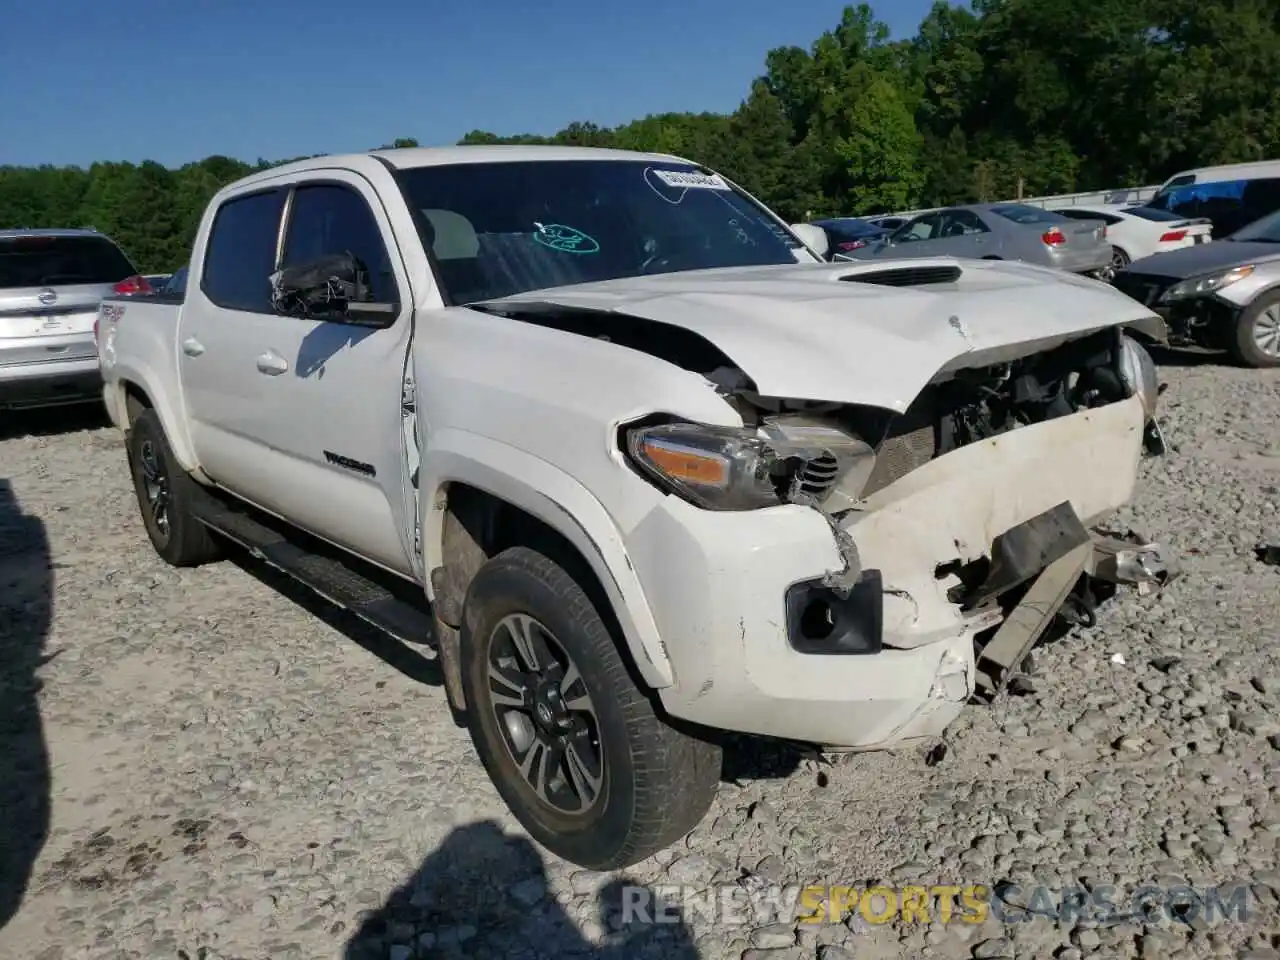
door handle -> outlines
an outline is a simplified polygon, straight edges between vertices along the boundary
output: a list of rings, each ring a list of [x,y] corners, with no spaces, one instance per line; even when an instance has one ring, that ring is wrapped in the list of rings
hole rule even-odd
[[[203,354],[205,350],[204,345],[194,338],[189,338],[182,342],[182,350],[185,355],[192,357],[197,357]]]
[[[257,358],[256,364],[258,371],[266,375],[275,376],[285,373],[289,366],[287,361],[273,350],[268,350]]]

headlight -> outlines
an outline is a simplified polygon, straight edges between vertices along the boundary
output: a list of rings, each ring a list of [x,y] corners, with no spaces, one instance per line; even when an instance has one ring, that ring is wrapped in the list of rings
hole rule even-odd
[[[836,428],[821,424],[775,421],[761,429],[720,427],[685,422],[633,428],[626,433],[625,446],[631,461],[661,488],[703,508],[713,510],[750,510],[792,502],[821,499],[855,466],[868,477],[874,464],[874,453],[866,443]]]
[[[1220,273],[1181,281],[1168,288],[1160,298],[1160,302],[1165,303],[1177,300],[1190,298],[1212,293],[1251,275],[1255,268],[1251,265],[1239,267]]]
[[[1154,361],[1146,349],[1129,337],[1122,334],[1119,361],[1119,374],[1130,396],[1136,394],[1141,396],[1144,409],[1148,419],[1154,417],[1159,395],[1159,386],[1157,369]]]

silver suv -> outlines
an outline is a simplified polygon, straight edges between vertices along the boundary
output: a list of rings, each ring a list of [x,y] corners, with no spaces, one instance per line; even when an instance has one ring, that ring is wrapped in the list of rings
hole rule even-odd
[[[0,230],[0,409],[47,406],[100,399],[101,383],[93,329],[100,301],[114,292],[128,292],[124,282],[138,273],[122,250],[108,237],[93,230],[49,229],[41,230]]]

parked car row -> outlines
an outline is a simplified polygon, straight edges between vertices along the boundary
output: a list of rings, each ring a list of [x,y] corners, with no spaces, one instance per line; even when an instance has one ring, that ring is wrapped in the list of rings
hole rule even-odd
[[[1188,219],[1166,210],[1140,205],[1108,204],[1104,205],[1076,205],[1051,209],[1059,215],[1073,220],[1102,221],[1106,226],[1106,238],[1112,250],[1110,270],[1104,272],[1104,278],[1108,278],[1134,260],[1212,241],[1212,224],[1207,218]]]
[[[794,226],[824,259],[845,261],[912,259],[943,256],[990,260],[1018,260],[1091,276],[1110,283],[1165,318],[1171,343],[1225,349],[1238,364],[1254,367],[1280,366],[1280,162],[1263,162],[1184,171],[1174,175],[1144,204],[1062,204],[1043,208],[1016,203],[966,205],[931,211],[899,220],[896,228],[886,231],[887,217],[827,219]]]

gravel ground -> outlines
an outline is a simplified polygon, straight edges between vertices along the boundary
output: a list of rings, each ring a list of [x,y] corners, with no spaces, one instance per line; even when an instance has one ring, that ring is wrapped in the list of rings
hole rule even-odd
[[[449,713],[430,658],[365,632],[305,593],[238,561],[180,573],[161,564],[144,539],[117,435],[97,421],[63,412],[21,419],[0,442],[0,562],[0,956],[17,960],[138,957],[196,960],[458,956],[759,957],[1280,957],[1280,617],[1280,570],[1254,555],[1258,542],[1280,543],[1280,372],[1239,371],[1185,357],[1162,368],[1169,457],[1146,464],[1138,498],[1122,520],[1173,545],[1187,573],[1156,599],[1123,594],[1090,627],[1038,652],[1036,674],[994,705],[969,707],[936,764],[917,751],[820,761],[755,744],[733,749],[715,809],[687,841],[619,877],[581,872],[535,849],[509,818]],[[855,911],[845,921],[813,925],[767,916],[771,884],[865,885],[993,884],[1009,905],[978,923],[869,922]],[[1243,885],[1247,915],[1224,918],[1193,909],[1147,917],[1049,916],[1048,899],[1074,889],[1125,891],[1150,885]],[[621,906],[638,901],[618,884],[737,890],[753,908],[718,917],[691,907],[681,923],[638,923]]]

